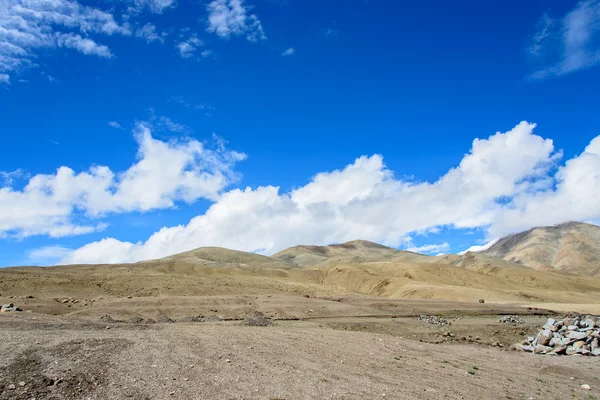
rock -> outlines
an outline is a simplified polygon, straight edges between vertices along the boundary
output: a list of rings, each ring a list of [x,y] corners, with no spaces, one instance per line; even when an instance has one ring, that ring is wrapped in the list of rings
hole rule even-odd
[[[538,344],[542,345],[543,346],[547,346],[550,342],[550,341],[553,337],[552,331],[548,330],[543,330],[543,331],[539,333],[536,339]]]
[[[548,319],[545,325],[544,324],[544,329],[548,329],[556,324],[556,320],[552,318],[548,318]]]
[[[527,322],[517,316],[515,315],[508,315],[502,317],[497,321],[500,323],[520,324]]]
[[[13,384],[9,384],[8,387],[9,390],[15,390],[16,388],[17,387]]]
[[[589,317],[582,317],[578,315],[577,316],[565,318],[559,322],[550,317],[543,328],[535,337],[530,336],[522,342],[522,350],[539,354],[580,356],[600,356],[600,319]]]
[[[5,304],[0,308],[0,312],[19,312],[23,311],[22,309],[16,306],[12,303],[7,303],[9,304]]]
[[[581,320],[581,325],[584,327],[590,328],[594,328],[595,326],[595,322],[591,319],[589,318],[582,321]]]
[[[440,325],[446,325],[450,323],[444,318],[436,316],[424,315],[420,315],[417,319],[424,322],[431,324]]]
[[[591,389],[590,385],[586,384],[583,384],[580,386],[581,390],[591,390]]]
[[[23,387],[27,384],[23,381],[21,381],[20,383],[19,381],[19,386]]]
[[[535,347],[534,354],[545,354],[552,351],[552,348],[548,346],[540,345],[538,345]]]
[[[567,336],[568,339],[572,339],[579,340],[586,338],[587,336],[585,332],[571,331],[570,331]]]
[[[483,303],[481,304],[485,303],[485,300],[484,299],[479,299],[479,303]]]
[[[575,349],[583,348],[584,344],[585,346],[585,341],[578,341],[574,343],[573,342],[572,347]]]
[[[565,346],[558,346],[554,347],[551,353],[552,354],[562,355],[566,353],[567,347]]]

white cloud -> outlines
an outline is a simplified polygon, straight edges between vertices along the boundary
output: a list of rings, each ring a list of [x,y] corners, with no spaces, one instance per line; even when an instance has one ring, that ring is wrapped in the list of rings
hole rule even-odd
[[[112,54],[107,46],[97,44],[95,41],[87,38],[83,38],[79,35],[68,33],[70,34],[57,34],[57,43],[59,47],[73,48],[86,55],[96,55],[105,58],[113,58]]]
[[[121,125],[118,122],[114,121],[109,121],[108,124],[111,127],[115,129],[123,129]]]
[[[548,175],[561,153],[555,151],[552,141],[533,134],[535,125],[524,122],[505,133],[497,133],[486,139],[477,139],[458,165],[434,182],[412,182],[399,179],[384,165],[382,156],[361,157],[343,169],[317,174],[307,185],[282,194],[278,187],[268,186],[232,190],[222,195],[205,213],[190,220],[188,224],[162,228],[143,242],[131,243],[109,238],[80,247],[62,261],[67,263],[82,262],[133,261],[160,257],[206,245],[213,245],[248,251],[260,251],[268,254],[293,245],[338,243],[359,238],[396,246],[409,242],[410,232],[424,232],[440,226],[460,228],[485,228],[490,236],[495,237],[535,225],[574,219],[590,220],[600,218],[600,174],[600,137],[594,139],[582,155],[568,161],[555,176]],[[555,189],[547,181],[559,183]]]
[[[290,56],[294,54],[295,54],[295,52],[294,48],[291,47],[289,48],[282,53],[282,56]]]
[[[245,155],[224,149],[220,140],[216,150],[209,149],[196,140],[175,141],[165,142],[154,139],[147,125],[139,122],[133,132],[139,147],[137,161],[126,171],[115,173],[105,166],[93,166],[87,171],[78,173],[67,167],[59,167],[55,174],[33,176],[22,190],[15,190],[8,184],[0,188],[0,236],[12,236],[23,237],[40,234],[56,237],[86,233],[105,228],[105,224],[94,222],[108,213],[119,213],[135,211],[143,212],[157,209],[173,207],[179,200],[190,204],[200,198],[216,200],[223,189],[238,178],[232,169],[237,162],[244,159]]]
[[[176,46],[178,50],[181,57],[184,58],[188,58],[192,57],[199,47],[204,45],[203,41],[195,35],[191,35],[187,40],[177,43]]]
[[[26,175],[22,169],[17,169],[17,170],[10,172],[0,171],[0,179],[3,183],[5,185],[12,185],[15,179],[18,179],[26,176]]]
[[[206,58],[215,54],[213,52],[212,50],[205,50],[201,52],[202,57]]]
[[[169,130],[167,131],[178,133],[186,133],[192,131],[189,127],[183,124],[174,121],[168,117],[162,116],[151,118],[159,128]]]
[[[541,79],[563,75],[600,64],[600,0],[584,0],[577,3],[575,7],[560,19],[553,19],[546,13],[539,19],[536,32],[532,37],[529,52],[533,59],[541,67],[532,75],[532,79]]]
[[[142,27],[138,28],[135,33],[136,37],[143,38],[149,43],[156,41],[161,42],[159,43],[164,43],[164,37],[168,35],[165,32],[159,35],[156,31],[156,26],[152,24],[148,23]]]
[[[430,244],[417,247],[412,247],[405,249],[408,251],[419,253],[438,253],[448,251],[450,250],[450,245],[445,242],[441,244]]]
[[[460,255],[466,254],[468,252],[479,252],[487,250],[499,241],[499,238],[495,238],[482,245],[476,245],[472,246],[465,250],[458,253]]]
[[[159,14],[163,13],[167,8],[173,8],[177,5],[175,0],[134,0],[135,7],[131,8],[130,11],[134,13],[139,13],[145,10],[149,10],[150,12]]]
[[[6,84],[10,85],[10,76],[7,74],[0,74],[0,84]]]
[[[37,265],[50,265],[54,264],[70,254],[72,251],[72,249],[60,246],[47,246],[41,248],[32,250],[28,254],[28,261]]]
[[[216,33],[221,38],[228,39],[232,36],[245,36],[249,41],[254,42],[267,39],[262,26],[261,22],[255,14],[247,14],[253,7],[244,5],[244,0],[213,0],[206,6],[209,13],[207,31]]]
[[[112,13],[96,8],[82,5],[75,0],[0,0],[0,73],[7,74],[12,73],[26,67],[32,67],[36,65],[36,58],[40,49],[51,49],[60,46],[73,48],[86,54],[92,54],[109,58],[110,52],[106,46],[98,44],[89,36],[93,34],[100,35],[130,35],[129,25],[116,22]]]
[[[490,232],[491,237],[499,237],[508,233],[521,231],[534,226],[551,225],[571,220],[584,221],[591,221],[600,218],[600,153],[600,135],[590,142],[582,154],[567,161],[564,166],[561,166],[555,176],[554,185],[543,190],[531,191],[522,191],[515,196],[512,202],[494,215]]]

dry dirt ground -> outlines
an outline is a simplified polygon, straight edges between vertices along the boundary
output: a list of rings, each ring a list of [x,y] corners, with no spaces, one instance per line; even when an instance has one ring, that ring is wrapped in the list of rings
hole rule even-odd
[[[509,346],[536,332],[552,312],[546,309],[509,304],[384,299],[357,295],[336,297],[274,294],[270,295],[241,295],[195,296],[62,298],[14,296],[0,297],[1,303],[12,302],[24,308],[24,313],[0,313],[0,399],[286,399],[600,399],[600,362],[590,357],[541,356],[509,350]],[[261,311],[274,319],[275,325],[264,327],[245,326],[240,320],[248,311]],[[442,326],[417,321],[418,314],[443,315],[451,324]],[[498,323],[498,317],[504,314],[519,314],[527,323],[516,325]],[[191,317],[214,322],[187,322]],[[581,390],[581,384],[589,384],[592,390]],[[175,322],[147,323],[149,319]]]

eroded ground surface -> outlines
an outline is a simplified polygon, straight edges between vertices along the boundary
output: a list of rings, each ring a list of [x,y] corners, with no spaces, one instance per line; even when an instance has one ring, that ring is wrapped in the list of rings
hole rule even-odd
[[[542,356],[508,350],[510,345],[537,331],[551,311],[516,305],[393,300],[358,297],[315,297],[274,295],[264,296],[149,297],[79,299],[29,298],[1,299],[21,304],[25,312],[0,314],[0,399],[322,399],[600,399],[600,365],[595,357]],[[275,325],[266,327],[245,326],[240,320],[248,311],[260,311],[275,319]],[[436,325],[416,319],[421,313],[445,318],[450,324]],[[517,325],[498,323],[502,314],[518,314],[526,323]],[[183,322],[194,316],[210,322]],[[589,385],[592,390],[581,390],[582,383]]]

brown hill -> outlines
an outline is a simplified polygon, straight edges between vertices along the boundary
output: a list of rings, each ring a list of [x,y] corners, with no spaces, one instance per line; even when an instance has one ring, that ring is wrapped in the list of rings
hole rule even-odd
[[[510,235],[500,240],[490,248],[482,253],[509,261],[519,263],[528,267],[540,270],[555,270],[589,276],[600,276],[600,226],[577,222],[569,222],[555,226],[545,227],[537,227],[521,233]]]
[[[234,250],[218,247],[202,247],[193,250],[150,261],[157,264],[173,262],[189,264],[210,267],[221,266],[245,268],[251,267],[256,268],[283,268],[296,267],[296,265],[281,259],[261,255],[247,252]]]
[[[270,257],[216,247],[205,247],[159,259],[130,264],[57,266],[46,268],[26,267],[0,269],[0,294],[12,296],[33,294],[51,297],[70,296],[90,297],[97,296],[191,296],[287,293],[304,293],[312,295],[346,295],[352,293],[393,298],[475,301],[480,298],[500,302],[532,302],[589,304],[600,303],[600,279],[590,277],[597,274],[598,264],[593,265],[598,249],[596,238],[599,228],[585,224],[564,224],[556,227],[538,228],[503,239],[487,252],[433,257],[391,248],[367,241],[354,241],[326,246],[296,246],[282,251]],[[576,276],[573,272],[586,274],[590,276]]]
[[[328,264],[351,263],[378,262],[401,261],[413,262],[422,261],[431,257],[421,254],[390,248],[373,242],[362,240],[357,240],[349,242],[324,246],[312,246],[302,245],[289,248],[275,254],[271,257],[303,267]]]

